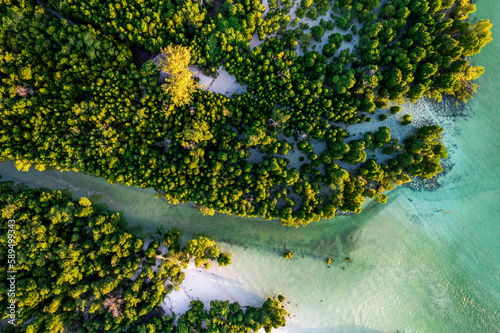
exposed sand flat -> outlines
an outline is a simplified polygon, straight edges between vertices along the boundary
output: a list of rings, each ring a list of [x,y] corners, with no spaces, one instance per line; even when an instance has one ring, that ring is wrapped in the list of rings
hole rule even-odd
[[[200,72],[195,75],[195,76],[200,78],[200,83],[204,84],[204,89],[216,93],[220,93],[225,95],[230,96],[235,93],[241,93],[246,92],[246,87],[237,82],[236,78],[221,67],[220,66],[218,70],[218,74],[216,78],[212,78],[207,76]]]
[[[249,43],[251,49],[252,49],[260,45],[264,42],[264,40],[260,40],[257,34],[254,34],[252,38]]]
[[[190,66],[189,68],[192,73],[193,73],[193,77],[198,78],[199,80],[199,84],[206,89],[206,88],[210,86],[215,79],[216,78],[208,76],[204,74],[203,74],[199,68],[200,67],[194,66]]]
[[[188,268],[184,270],[185,276],[184,281],[180,287],[179,291],[174,291],[168,294],[161,305],[167,314],[182,314],[188,310],[191,301],[196,300],[202,301],[206,309],[210,307],[210,301],[215,300],[234,302],[238,302],[242,307],[249,306],[260,306],[262,303],[260,296],[249,294],[241,284],[235,282],[228,278],[221,277],[217,273],[218,270],[224,270],[224,267],[213,267],[208,270],[201,267],[197,269],[192,261]],[[212,266],[216,266],[215,262]]]
[[[180,287],[179,291],[174,291],[166,296],[165,300],[161,305],[166,313],[179,315],[182,314],[188,310],[192,300],[201,300],[207,309],[211,300],[227,300],[234,302],[235,300],[230,297],[222,288],[217,281],[218,277],[209,271],[196,268],[191,264],[189,268],[184,270],[185,276],[184,282]],[[244,300],[239,300],[243,303],[244,303]]]

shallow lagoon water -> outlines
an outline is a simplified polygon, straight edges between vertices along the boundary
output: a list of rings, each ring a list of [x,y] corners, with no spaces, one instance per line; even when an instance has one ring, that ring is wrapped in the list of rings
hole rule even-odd
[[[203,217],[187,205],[172,206],[154,197],[154,191],[109,184],[99,178],[71,172],[43,171],[17,172],[11,162],[0,163],[0,172],[6,180],[24,182],[31,186],[43,186],[55,189],[67,189],[74,197],[87,196],[97,203],[122,213],[130,227],[140,226],[144,233],[153,232],[158,226],[182,228],[186,235],[203,233],[223,242],[223,248],[234,253],[233,265],[226,268],[210,268],[229,297],[257,306],[265,297],[281,294],[286,296],[287,307],[292,317],[282,332],[392,332],[398,330],[406,332],[500,332],[500,138],[498,126],[500,122],[500,71],[496,66],[500,49],[500,1],[480,1],[475,17],[488,18],[494,23],[494,41],[472,60],[485,66],[486,72],[479,81],[481,88],[473,101],[469,103],[468,118],[459,118],[445,126],[445,142],[450,148],[451,170],[439,180],[442,186],[434,191],[418,191],[407,188],[400,188],[390,193],[387,205],[366,203],[362,214],[314,223],[304,228],[283,228],[278,222],[226,216]],[[292,250],[295,258],[285,261],[281,256],[284,249]],[[324,260],[329,256],[336,259],[329,269]],[[346,257],[353,258],[350,263],[344,262]]]

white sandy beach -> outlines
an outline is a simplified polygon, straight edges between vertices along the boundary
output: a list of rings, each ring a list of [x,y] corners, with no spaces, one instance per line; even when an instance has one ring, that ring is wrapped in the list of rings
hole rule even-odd
[[[220,274],[227,268],[218,266],[217,262],[212,261],[208,261],[211,265],[210,269],[205,269],[203,264],[197,268],[192,258],[187,268],[182,270],[185,275],[184,280],[178,291],[173,291],[167,295],[161,305],[166,314],[170,315],[175,314],[177,318],[189,309],[191,301],[196,300],[202,301],[206,308],[210,308],[210,301],[215,300],[238,302],[242,307],[249,306],[261,306],[263,301],[261,296],[249,294],[245,287],[229,278],[223,277]],[[157,269],[163,259],[159,259],[169,251],[162,243],[158,249],[161,253],[157,260],[153,270]],[[143,246],[143,250],[147,248],[152,239],[146,239]],[[140,274],[141,268],[135,273],[135,277]]]
[[[203,301],[205,308],[209,308],[211,300],[219,300],[224,301],[237,302],[242,306],[246,306],[250,305],[254,306],[260,304],[250,301],[245,290],[236,284],[231,285],[223,278],[217,275],[217,271],[225,268],[211,268],[208,270],[201,268],[196,268],[192,262],[187,269],[183,270],[185,274],[185,279],[179,290],[168,294],[161,306],[168,315],[174,313],[177,315],[184,313],[188,310],[191,301],[196,300]]]
[[[247,263],[244,255],[241,253],[237,257],[233,258],[233,265],[226,267],[220,267],[213,261],[210,269],[196,268],[193,261],[189,264],[188,268],[183,270],[185,274],[185,279],[178,291],[173,291],[168,294],[161,305],[167,315],[176,314],[176,318],[188,310],[191,301],[196,300],[202,301],[206,309],[210,307],[210,301],[215,300],[234,302],[238,302],[242,308],[249,306],[260,307],[268,297],[275,297],[279,295],[272,292],[266,291],[266,286],[260,285],[262,276],[255,276],[254,282],[246,283],[242,283],[239,274],[241,269],[248,271],[248,267],[254,267],[259,264],[255,262]],[[287,326],[273,331],[274,332],[289,332],[293,331],[294,314],[290,312],[290,316],[287,319]],[[276,260],[271,256],[268,260]],[[241,252],[241,248],[236,251]],[[264,332],[263,329],[258,332]],[[222,246],[226,247],[226,243]]]

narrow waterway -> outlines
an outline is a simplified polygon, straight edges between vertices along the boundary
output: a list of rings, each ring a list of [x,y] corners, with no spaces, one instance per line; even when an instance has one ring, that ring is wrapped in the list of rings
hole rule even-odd
[[[186,236],[202,234],[222,242],[247,248],[256,248],[281,254],[285,248],[293,249],[295,254],[323,258],[326,252],[333,257],[341,257],[347,254],[353,242],[352,235],[361,225],[353,220],[345,217],[339,217],[333,220],[314,223],[305,228],[292,228],[284,227],[276,220],[269,221],[259,218],[247,218],[218,214],[214,216],[203,216],[189,204],[181,205],[170,205],[165,200],[154,197],[154,190],[146,190],[136,187],[128,187],[122,184],[110,184],[104,179],[81,173],[46,170],[41,172],[31,168],[29,172],[18,172],[13,162],[8,161],[0,164],[0,172],[3,176],[2,180],[11,180],[25,184],[31,187],[42,187],[66,190],[75,198],[83,196],[88,197],[99,208],[120,212],[127,227],[146,236],[161,227],[166,229],[175,228],[182,230]]]

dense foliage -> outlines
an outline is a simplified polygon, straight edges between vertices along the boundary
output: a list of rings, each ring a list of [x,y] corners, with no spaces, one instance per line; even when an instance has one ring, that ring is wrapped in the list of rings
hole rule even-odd
[[[261,308],[247,307],[244,311],[238,303],[229,303],[229,301],[211,301],[209,310],[205,310],[202,301],[192,301],[189,310],[180,317],[176,326],[174,322],[175,317],[166,316],[162,318],[155,318],[148,322],[138,325],[134,325],[130,331],[132,333],[147,333],[160,332],[171,333],[194,332],[204,333],[205,332],[222,332],[245,333],[256,332],[263,327],[266,332],[271,332],[272,328],[278,328],[285,325],[285,318],[289,313],[283,308],[281,303],[285,300],[283,296],[280,296],[276,299],[268,298]]]
[[[382,5],[376,0],[355,1],[343,0],[334,3],[302,1],[298,8],[311,18],[330,11],[332,19],[310,28],[289,18],[291,1],[270,1],[270,9],[263,18],[264,6],[257,0],[215,2],[169,1],[90,1],[51,0],[47,3],[76,24],[55,18],[33,1],[1,0],[2,23],[0,33],[0,102],[4,111],[0,114],[0,157],[16,160],[18,169],[25,170],[33,163],[39,170],[48,166],[94,174],[110,181],[151,188],[173,203],[193,201],[207,214],[215,212],[281,219],[285,225],[298,225],[333,217],[338,210],[358,213],[366,197],[385,202],[385,192],[416,177],[431,178],[442,170],[440,159],[446,156],[445,149],[439,142],[442,130],[437,126],[424,127],[402,144],[393,139],[387,126],[366,133],[362,139],[350,139],[349,126],[372,120],[366,116],[390,105],[390,115],[401,111],[393,102],[416,101],[424,95],[439,100],[445,95],[466,101],[477,88],[473,82],[482,72],[483,68],[470,65],[468,57],[479,52],[490,39],[490,24],[486,19],[472,25],[463,20],[476,8],[466,0],[389,0]],[[160,69],[152,60],[137,66],[130,50],[139,45],[156,52],[163,47],[178,50],[205,72],[214,73],[219,64],[248,88],[247,92],[229,97],[194,88],[189,80],[184,98],[178,98],[168,84],[177,84],[173,79],[162,87],[158,80]],[[329,40],[321,52],[309,50],[298,57],[295,46],[303,39]],[[342,47],[354,37],[343,33],[352,26],[351,32],[361,35],[359,44],[351,48]],[[377,150],[392,156],[384,163],[366,157]],[[251,49],[249,42],[255,32],[266,41]],[[402,118],[402,125],[412,123],[409,115]],[[187,74],[184,60],[181,73]]]
[[[64,14],[66,18],[81,22],[91,23],[99,27],[103,32],[111,34],[123,40],[141,45],[152,51],[156,52],[170,43],[193,47],[193,61],[197,64],[213,71],[218,68],[220,62],[226,60],[232,49],[243,47],[248,49],[248,42],[256,31],[258,25],[262,25],[262,13],[265,9],[260,0],[230,1],[225,1],[222,6],[215,8],[216,1],[208,1],[176,0],[172,1],[144,0],[121,1],[113,0],[96,1],[92,0],[75,1],[69,0],[48,0],[46,4]]]
[[[184,249],[179,244],[180,234],[171,230],[166,233],[160,233],[146,247],[142,239],[123,230],[120,226],[118,213],[101,213],[96,211],[87,198],[81,198],[78,202],[70,200],[59,191],[17,188],[6,183],[0,183],[0,210],[2,219],[15,221],[14,233],[9,232],[9,224],[3,223],[0,227],[0,259],[7,263],[9,234],[15,235],[15,268],[9,269],[4,265],[0,270],[0,277],[6,282],[7,270],[16,270],[16,285],[17,327],[24,327],[25,332],[85,332],[118,331],[131,328],[131,332],[155,332],[138,328],[163,301],[167,293],[181,284],[184,278],[183,268],[187,267],[190,258],[194,258],[198,265],[209,260],[222,260],[223,265],[230,264],[229,254],[221,253],[214,242],[204,237],[190,240]],[[226,302],[213,301],[210,311],[203,311],[203,306],[196,302],[189,312],[180,317],[178,324],[174,326],[173,317],[154,320],[170,324],[170,331],[165,328],[160,332],[202,332],[198,325],[205,319],[208,327],[224,331],[223,327],[233,327],[235,332],[247,332],[265,327],[266,331],[284,325],[287,312],[281,307],[281,300],[268,299],[261,308],[248,308],[243,312],[237,303],[230,305]],[[7,285],[3,283],[0,287],[0,299],[2,318],[7,314]]]
[[[143,240],[123,230],[119,225],[119,213],[98,213],[87,198],[82,198],[77,202],[70,200],[59,191],[31,190],[18,189],[5,183],[0,183],[0,209],[2,220],[15,220],[15,265],[16,277],[17,325],[29,322],[27,332],[58,332],[69,327],[94,332],[104,329],[115,331],[125,328],[152,310],[162,302],[167,293],[182,283],[184,275],[181,269],[187,267],[190,257],[206,261],[204,252],[209,253],[209,259],[218,260],[220,253],[214,242],[203,237],[189,241],[187,248],[181,249],[179,245],[180,234],[171,231],[154,240],[145,248]],[[5,222],[1,227],[0,241],[1,245],[0,258],[7,263],[8,226]],[[2,314],[6,314],[7,298],[6,284],[2,284],[1,296]],[[7,277],[7,267],[3,266],[0,271],[3,279]],[[159,250],[161,242],[168,248],[167,252]]]

